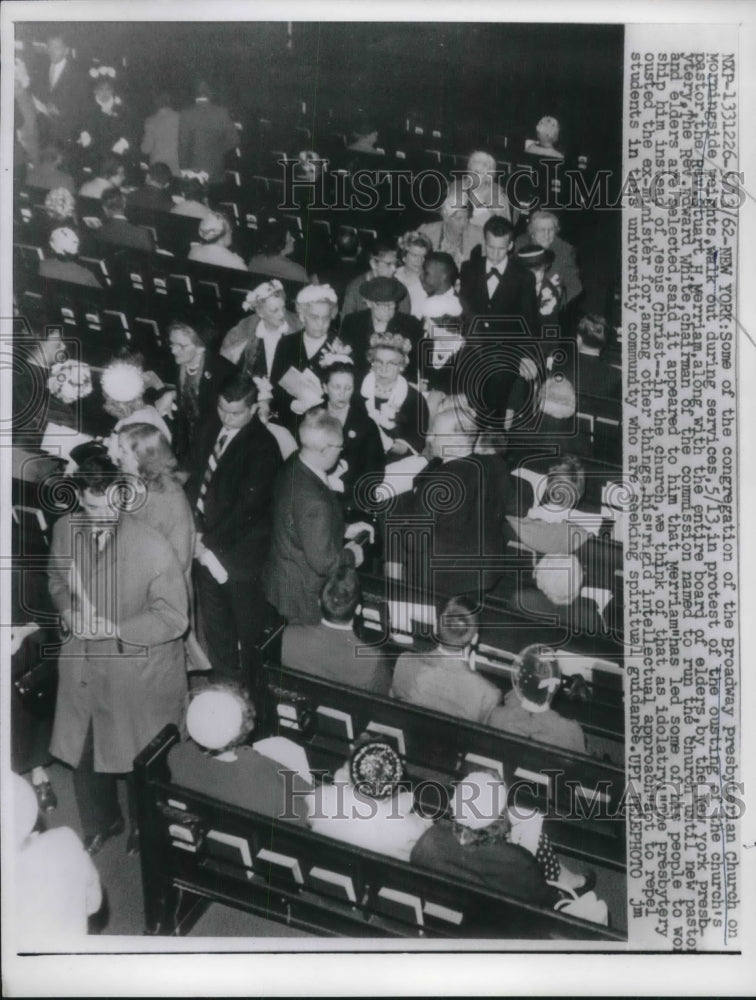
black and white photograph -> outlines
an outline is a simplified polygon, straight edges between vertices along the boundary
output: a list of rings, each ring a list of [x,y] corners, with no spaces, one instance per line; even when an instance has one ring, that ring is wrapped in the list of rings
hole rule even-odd
[[[741,571],[738,365],[754,347],[740,303],[740,215],[754,202],[737,150],[743,64],[735,19],[711,26],[629,24],[593,4],[583,20],[509,19],[485,6],[433,20],[429,11],[329,6],[258,16],[255,5],[131,11],[111,5],[9,3],[3,25],[2,524],[3,946],[19,982],[48,956],[174,956],[178,977],[195,957],[372,958],[373,990],[382,991],[381,959],[486,957],[536,962],[561,954],[742,954],[747,795],[740,766]],[[139,989],[124,976],[109,995]]]

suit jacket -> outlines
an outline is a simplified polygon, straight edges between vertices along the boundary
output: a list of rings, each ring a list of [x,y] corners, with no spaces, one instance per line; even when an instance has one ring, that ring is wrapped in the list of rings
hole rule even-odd
[[[124,219],[115,218],[106,220],[96,234],[99,241],[109,244],[149,253],[154,249],[152,237],[146,230]]]
[[[378,427],[368,415],[361,397],[356,390],[352,398],[343,428],[344,444],[341,456],[348,463],[348,469],[342,478],[345,488],[343,497],[346,507],[359,507],[359,499],[365,499],[356,488],[361,479],[368,474],[382,475],[385,468],[385,454]]]
[[[341,340],[352,348],[352,356],[355,366],[356,378],[364,377],[370,367],[367,360],[370,338],[374,331],[372,315],[368,307],[344,316],[341,326],[339,336]],[[410,314],[397,312],[388,323],[387,332],[401,334],[410,340],[413,346],[408,367],[404,374],[411,382],[415,379],[417,371],[417,345],[424,334],[421,322]]]
[[[561,286],[565,292],[565,304],[573,300],[582,292],[583,288],[574,247],[557,235],[550,248],[554,255],[554,260],[546,275],[547,281],[555,274],[559,276]],[[515,248],[519,249],[532,241],[526,233],[519,235],[515,241]]]
[[[151,211],[162,211],[169,212],[173,210],[174,204],[170,194],[167,190],[147,185],[134,191],[129,195],[127,200],[129,205],[134,207]]]
[[[291,624],[316,624],[322,616],[318,597],[327,577],[341,565],[354,565],[353,553],[343,546],[344,520],[338,497],[317,475],[302,462],[297,452],[287,460],[276,480],[273,502],[273,522],[271,550],[265,577],[265,591],[267,599]]]
[[[284,666],[351,687],[387,696],[390,687],[392,674],[390,665],[380,650],[365,656],[365,645],[359,640],[351,629],[334,628],[321,622],[314,625],[288,625],[283,632],[281,660]]]
[[[176,177],[180,174],[178,153],[179,121],[179,113],[170,108],[160,108],[156,113],[146,119],[144,127],[144,133],[141,145],[141,152],[147,156],[150,164],[163,161]]]
[[[474,335],[486,335],[487,330],[494,334],[496,329],[494,317],[521,317],[526,323],[530,335],[536,336],[540,327],[537,321],[537,310],[535,282],[532,274],[511,257],[492,297],[489,297],[486,274],[489,266],[487,259],[478,254],[462,265],[460,277],[461,286],[460,293],[472,315],[482,321],[475,324]]]
[[[188,599],[185,579],[172,547],[158,532],[133,518],[122,516],[102,551],[90,543],[91,527],[78,515],[67,514],[54,524],[48,574],[51,598],[58,612],[68,612],[79,605],[80,596],[72,591],[71,562],[75,560],[83,589],[96,613],[113,621],[117,629],[115,637],[92,640],[71,636],[62,648],[58,663],[59,683],[51,752],[72,767],[78,766],[90,721],[94,730],[94,770],[112,773],[132,771],[134,758],[167,723],[179,723],[186,691],[186,675],[182,637],[188,626]],[[85,544],[80,548],[75,542],[80,531]]]
[[[468,663],[460,657],[437,651],[426,653],[402,653],[396,664],[390,695],[394,698],[440,712],[479,723],[485,723],[494,708],[501,701],[501,693],[495,685],[470,669]]]
[[[203,499],[204,515],[198,519],[198,530],[202,531],[204,545],[215,554],[229,574],[230,580],[258,580],[267,555],[270,533],[273,484],[281,463],[280,451],[274,437],[255,415],[231,440],[220,458]],[[196,461],[186,488],[191,505],[194,510],[210,456],[221,428],[220,420],[216,417],[203,427],[196,449]]]
[[[197,172],[204,171],[209,175],[209,184],[218,184],[224,180],[225,172],[224,162],[225,154],[237,146],[239,140],[238,133],[227,109],[208,101],[197,101],[194,105],[181,111],[179,117],[179,128],[178,143],[179,165],[181,169],[190,169]]]
[[[49,84],[49,76],[46,71],[41,91],[41,99],[47,104],[53,104],[58,110],[59,114],[46,119],[50,122],[51,137],[63,141],[75,142],[83,128],[86,114],[92,103],[88,79],[84,77],[70,56],[53,89]]]
[[[497,565],[470,567],[470,559],[487,557],[494,560],[504,552],[505,517],[511,489],[509,472],[505,461],[498,454],[486,455],[470,455],[445,462],[435,458],[415,477],[412,493],[407,495],[401,506],[402,513],[433,518],[433,554],[443,560],[433,568],[432,587],[434,594],[454,595],[467,593],[479,595],[492,587],[503,571]],[[438,504],[435,499],[445,482],[451,495],[459,496],[459,503]],[[421,585],[421,580],[409,580],[410,584]],[[406,566],[409,573],[411,563]]]
[[[191,461],[194,450],[195,441],[199,436],[198,431],[216,416],[216,408],[221,386],[235,371],[234,366],[224,358],[207,349],[204,356],[204,364],[200,378],[198,394],[198,419],[196,427],[190,425],[182,412],[179,398],[173,429],[173,448],[179,463],[186,468]],[[181,392],[178,371],[173,381],[179,388],[179,397]]]

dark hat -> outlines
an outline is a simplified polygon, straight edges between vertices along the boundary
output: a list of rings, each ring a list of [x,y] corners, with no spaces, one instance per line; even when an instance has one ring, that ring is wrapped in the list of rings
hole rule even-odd
[[[101,441],[92,440],[77,445],[72,448],[69,454],[70,460],[78,467],[85,461],[93,457],[107,457],[108,453],[107,447]]]
[[[396,278],[378,277],[366,281],[361,284],[359,290],[361,296],[366,300],[373,302],[398,302],[406,295],[406,287]]]
[[[550,267],[554,260],[554,253],[550,249],[546,249],[536,244],[529,244],[519,249],[516,254],[518,261],[527,267],[533,268],[543,266]]]
[[[389,743],[381,740],[373,740],[359,746],[351,756],[349,768],[351,782],[358,791],[373,798],[380,799],[393,795],[404,776],[404,768],[401,757]]]

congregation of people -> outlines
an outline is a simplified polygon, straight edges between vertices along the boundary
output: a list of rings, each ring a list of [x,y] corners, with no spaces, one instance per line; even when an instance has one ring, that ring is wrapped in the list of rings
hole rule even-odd
[[[334,222],[320,251],[304,254],[301,233],[282,212],[267,211],[247,244],[223,201],[229,158],[240,142],[239,128],[206,80],[198,80],[192,104],[178,111],[169,93],[159,93],[150,115],[140,117],[121,91],[120,67],[80,68],[65,37],[48,38],[49,76],[32,80],[21,54],[16,63],[18,185],[44,206],[44,240],[38,273],[50,302],[62,285],[95,292],[108,286],[89,261],[117,253],[165,262],[154,230],[135,221],[139,212],[162,213],[197,226],[185,261],[250,278],[233,321],[196,307],[160,317],[156,351],[125,349],[88,369],[91,387],[62,392],[68,364],[82,360],[75,332],[51,316],[15,344],[14,445],[28,455],[49,454],[50,429],[78,434],[55,473],[71,485],[71,503],[52,525],[46,588],[61,629],[57,695],[48,743],[38,739],[13,767],[27,776],[43,814],[54,811],[57,797],[47,770],[51,757],[71,767],[84,851],[68,843],[80,927],[100,903],[100,889],[90,858],[125,830],[131,856],[141,849],[133,782],[133,759],[170,722],[187,734],[168,760],[174,781],[275,818],[288,808],[291,822],[331,837],[537,904],[552,905],[559,886],[579,895],[595,885],[590,871],[574,873],[555,853],[538,814],[523,822],[507,807],[507,788],[498,776],[475,770],[458,784],[446,814],[434,822],[416,812],[404,762],[393,745],[363,735],[331,783],[317,784],[302,746],[277,734],[252,738],[262,642],[281,624],[283,667],[581,755],[588,752],[582,727],[559,713],[560,661],[547,642],[520,651],[508,691],[475,667],[482,606],[490,600],[531,624],[559,622],[569,634],[614,636],[589,586],[580,553],[595,535],[579,519],[589,469],[612,463],[578,417],[594,398],[619,409],[621,390],[616,334],[606,316],[587,310],[577,249],[562,237],[557,213],[512,203],[498,186],[495,158],[486,150],[470,150],[468,168],[481,182],[474,191],[451,179],[437,219],[365,235]],[[433,648],[393,655],[363,647],[357,629],[367,575],[437,611]],[[344,169],[382,156],[375,121],[361,113],[343,152]],[[527,152],[558,159],[559,122],[546,115]],[[29,858],[53,832],[31,835],[32,807],[24,790],[19,842]],[[345,820],[336,785],[348,788],[346,811],[366,797],[374,804],[371,821]],[[542,460],[537,488],[518,472],[535,458]],[[529,573],[506,562],[514,548],[532,558]],[[281,767],[297,772],[296,794],[281,785]],[[14,726],[40,726],[17,705]],[[123,816],[118,791],[124,781],[128,810]]]

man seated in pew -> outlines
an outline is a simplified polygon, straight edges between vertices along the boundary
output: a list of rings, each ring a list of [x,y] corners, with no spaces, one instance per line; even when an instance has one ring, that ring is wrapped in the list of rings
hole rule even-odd
[[[259,251],[248,260],[248,269],[253,273],[291,281],[306,283],[308,279],[307,271],[302,265],[290,259],[296,244],[285,220],[279,219],[269,220],[260,235]]]
[[[432,652],[402,653],[397,662],[390,693],[393,698],[479,723],[486,723],[491,713],[501,700],[501,692],[494,684],[474,672],[472,652],[478,637],[477,618],[473,601],[465,597],[453,597],[448,601],[439,617],[437,632],[438,644]]]
[[[168,758],[172,781],[194,791],[209,795],[226,803],[266,815],[277,821],[286,820],[300,826],[307,826],[312,790],[312,779],[304,750],[288,738],[273,736],[249,744],[255,721],[255,707],[246,694],[238,685],[226,683],[205,686],[195,694],[188,706],[185,723],[189,739],[172,746]]]
[[[109,154],[103,160],[99,173],[93,178],[85,182],[79,190],[79,196],[94,199],[100,199],[104,191],[112,187],[121,189],[124,185],[126,180],[126,172],[124,163],[120,156]]]
[[[564,718],[552,709],[551,705],[561,683],[561,672],[555,651],[547,646],[534,644],[525,648],[517,658],[512,688],[505,697],[504,703],[493,710],[488,720],[488,725],[501,730],[558,748],[581,753],[586,753],[585,739],[582,729],[576,721]]]
[[[581,895],[591,890],[596,883],[596,873],[590,869],[585,873],[575,873],[565,867],[557,857],[543,828],[543,816],[535,810],[518,808],[516,802],[509,808],[507,786],[497,775],[484,771],[469,773],[456,787],[452,795],[447,816],[440,818],[415,844],[410,859],[412,864],[449,876],[472,882],[493,892],[499,892],[538,905],[552,906],[560,897],[559,888],[571,889],[574,894]]]
[[[105,220],[97,232],[97,240],[116,247],[126,248],[148,253],[154,250],[152,235],[144,228],[127,221],[125,212],[126,208],[126,199],[122,192],[117,187],[103,192],[101,200],[103,216]]]
[[[528,509],[525,517],[507,516],[507,521],[513,530],[519,542],[536,552],[548,554],[569,554],[580,548],[589,537],[589,532],[580,522],[580,515],[576,508],[583,498],[585,490],[585,470],[582,462],[577,456],[566,454],[556,460],[549,466],[545,479],[534,487],[533,503]]]
[[[327,580],[320,594],[322,617],[318,624],[306,625],[288,625],[283,632],[281,660],[284,666],[298,670],[352,687],[384,695],[388,694],[392,678],[391,668],[381,650],[372,650],[359,641],[354,631],[354,615],[360,611],[361,591],[358,575],[353,569],[345,566],[337,569]]]
[[[39,277],[47,278],[87,287],[101,289],[102,285],[91,271],[78,261],[80,246],[80,238],[76,231],[68,227],[58,227],[52,231],[48,244],[53,255],[39,262]]]
[[[401,757],[389,742],[369,739],[358,744],[350,759],[336,771],[331,784],[321,784],[314,794],[309,824],[313,831],[343,842],[392,857],[401,861],[409,861],[414,844],[430,829],[432,822],[414,813],[414,796],[404,785],[405,771]]]
[[[578,352],[576,359],[576,369],[574,373],[556,365],[550,366],[553,375],[561,371],[565,376],[574,379],[578,402],[584,395],[610,398],[619,401],[621,397],[622,385],[622,372],[602,357],[608,342],[607,322],[603,317],[595,314],[589,314],[582,317],[577,326],[576,337]]]
[[[173,176],[170,168],[165,162],[153,162],[149,168],[143,186],[133,191],[129,196],[128,201],[130,206],[151,211],[171,211],[174,205],[170,191],[173,181]]]

